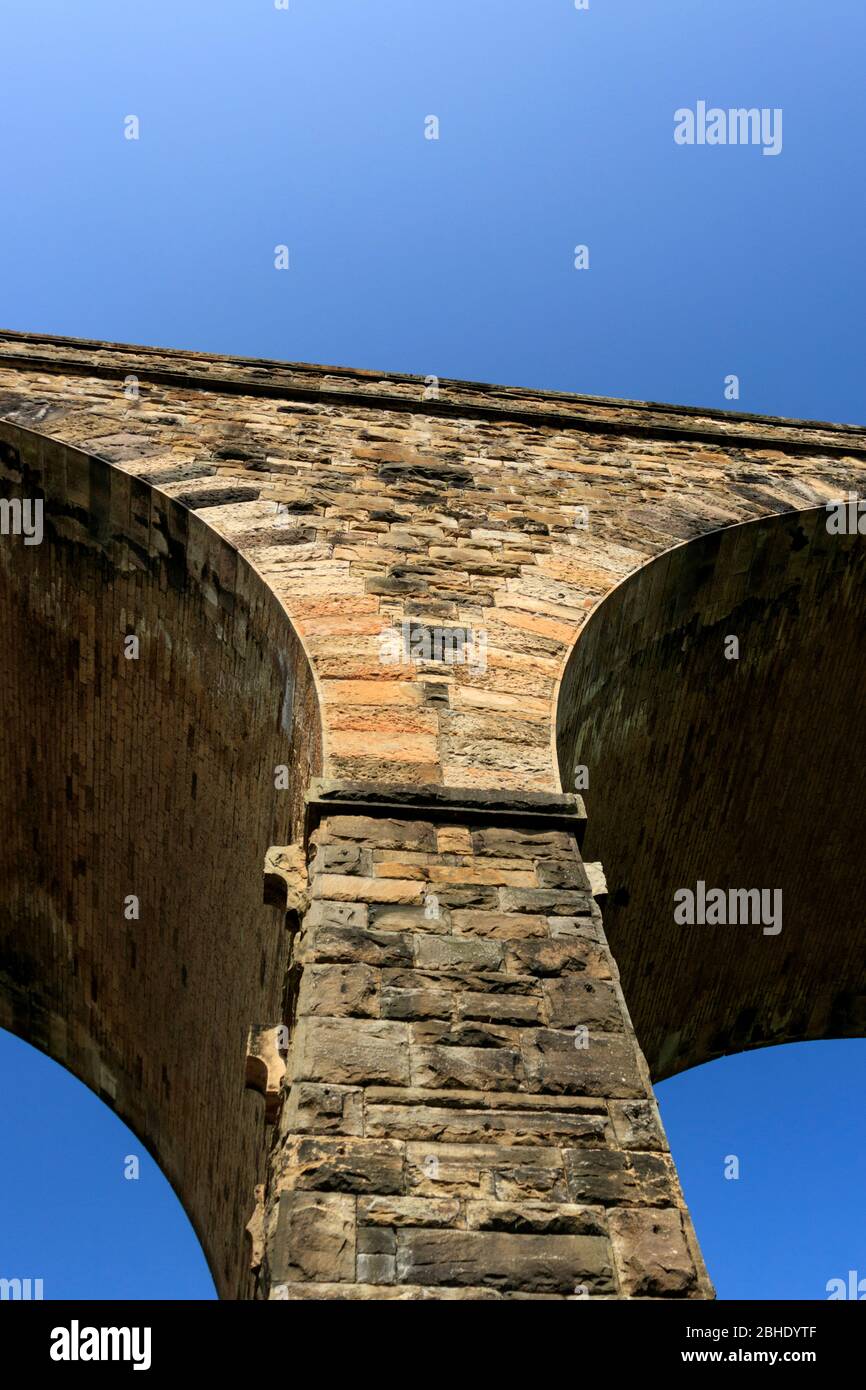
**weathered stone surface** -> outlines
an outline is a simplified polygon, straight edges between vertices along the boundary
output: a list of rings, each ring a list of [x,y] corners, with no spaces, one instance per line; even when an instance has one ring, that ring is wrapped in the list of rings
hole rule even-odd
[[[348,927],[326,925],[304,933],[296,959],[305,965],[315,962],[348,963],[365,963],[377,966],[410,966],[414,958],[412,939],[395,933],[369,931]]]
[[[587,1155],[583,1150],[567,1149],[564,1154],[570,1196],[574,1202],[609,1205],[664,1206],[669,1204],[672,1190],[672,1175],[668,1160],[660,1154],[635,1152],[627,1154],[614,1150]]]
[[[383,879],[366,878],[352,875],[324,874],[314,881],[313,895],[335,901],[378,903],[416,903],[423,900],[423,889],[415,880]]]
[[[380,1009],[378,972],[366,965],[310,965],[305,969],[301,981],[298,1005],[301,1015],[337,1017],[348,1016],[379,1017]]]
[[[307,929],[323,926],[334,927],[349,927],[364,930],[368,924],[368,908],[366,904],[327,901],[320,900],[311,902],[303,923]]]
[[[604,1146],[610,1128],[605,1118],[576,1112],[456,1109],[452,1107],[400,1106],[379,1106],[368,1103],[366,1114],[366,1133],[371,1136],[386,1136],[408,1140],[474,1144],[571,1145]]]
[[[504,912],[543,914],[562,916],[588,914],[592,912],[593,902],[590,892],[570,889],[546,888],[502,888],[500,896],[501,905]]]
[[[328,840],[364,841],[381,848],[432,851],[436,850],[435,830],[432,825],[417,821],[400,821],[363,816],[337,815],[328,818],[326,833]],[[326,842],[320,830],[320,843]],[[390,689],[390,683],[385,683]]]
[[[361,848],[358,844],[328,844],[322,846],[318,851],[312,866],[312,872],[351,873],[363,873],[365,863],[373,861],[364,857]]]
[[[431,1229],[457,1226],[461,1216],[461,1203],[459,1199],[375,1196],[358,1198],[358,1221],[363,1226],[379,1225],[392,1228],[418,1226]]]
[[[519,1201],[525,1198],[539,1198],[557,1201],[570,1200],[559,1148],[510,1145],[421,1143],[411,1142],[406,1145],[406,1180],[415,1193],[428,1193],[434,1196],[451,1195],[457,1190],[467,1196],[489,1196],[505,1201]]]
[[[376,1254],[359,1254],[357,1260],[357,1270],[359,1284],[383,1285],[396,1283],[397,1279],[396,1262],[396,1255]]]
[[[416,1087],[403,1088],[371,1086],[365,1093],[370,1105],[384,1104],[412,1106],[430,1104],[457,1109],[476,1108],[531,1110],[569,1112],[607,1116],[608,1112],[607,1102],[599,1098],[565,1095],[557,1096],[538,1093],[443,1090],[432,1090]]]
[[[411,1073],[413,1085],[425,1087],[453,1087],[467,1089],[512,1090],[521,1078],[521,1054],[515,1049],[496,1049],[488,1047],[422,1046],[411,1048]]]
[[[298,1080],[322,1081],[353,1086],[374,1083],[403,1084],[410,1080],[408,1026],[399,1022],[341,1019],[304,1018],[298,1024],[293,1054],[294,1074]]]
[[[383,969],[383,987],[395,989],[429,988],[451,992],[457,1007],[470,996],[504,996],[515,997],[518,1006],[528,998],[542,1001],[542,982],[530,975],[508,975],[503,972],[455,968],[439,969],[416,969],[411,971],[396,969]]]
[[[450,991],[433,989],[386,989],[382,991],[381,1004],[381,1014],[383,1018],[409,1020],[434,1019],[444,1019],[450,1017],[454,1007],[454,997]]]
[[[280,1126],[283,1133],[335,1133],[358,1135],[363,1134],[363,1094],[361,1088],[296,1081],[290,1090],[281,1118]]]
[[[348,1193],[396,1193],[401,1190],[404,1164],[404,1146],[394,1141],[343,1137],[312,1137],[288,1138],[278,1153],[277,1172],[281,1188]]]
[[[443,933],[449,930],[451,921],[448,909],[441,904],[441,897],[436,903],[422,906],[398,906],[370,904],[370,925],[378,931]]]
[[[299,1191],[284,1191],[280,1195],[276,1210],[275,1227],[268,1242],[269,1277],[275,1283],[325,1279],[346,1282],[355,1281],[356,1235],[354,1199],[349,1195]]]
[[[625,1297],[707,1297],[710,1293],[708,1282],[695,1268],[694,1255],[684,1234],[682,1213],[673,1207],[661,1210],[612,1210],[608,1216],[612,1239]]]
[[[592,1032],[600,1031],[623,1032],[625,1027],[621,1006],[613,984],[605,980],[587,978],[585,974],[574,973],[561,978],[544,980],[543,991],[547,1007],[547,1021],[553,1029],[567,1029],[582,1025]]]
[[[466,1225],[471,1230],[507,1231],[540,1235],[552,1234],[585,1235],[603,1237],[609,1235],[605,1217],[596,1210],[569,1203],[547,1203],[530,1199],[517,1204],[488,1200],[469,1200],[466,1204]]]
[[[397,1264],[399,1278],[406,1283],[444,1284],[518,1289],[523,1292],[571,1293],[577,1284],[584,1284],[594,1293],[614,1292],[615,1288],[609,1242],[597,1236],[548,1235],[542,1236],[486,1232],[406,1231],[399,1233]]]
[[[556,976],[566,972],[584,972],[588,975],[601,979],[610,979],[612,974],[612,963],[606,950],[590,943],[583,938],[568,937],[564,939],[532,941],[508,946],[504,957],[506,970],[519,974],[529,974],[541,976]]]
[[[491,992],[478,993],[470,990],[458,997],[458,1019],[463,1020],[475,1020],[493,1023],[516,1024],[536,1024],[541,1022],[541,1002],[538,998],[526,997],[512,993],[498,994]]]
[[[612,1101],[609,1106],[610,1116],[619,1145],[625,1150],[636,1149],[647,1151],[668,1149],[668,1143],[658,1113],[657,1105],[654,1100],[640,1101]]]
[[[587,1047],[582,1045],[583,1040],[571,1033],[539,1029],[521,1039],[521,1050],[528,1088],[556,1093],[570,1093],[622,1098],[642,1098],[646,1093],[646,1084],[640,1073],[633,1045],[629,1038],[598,1033],[589,1035]]]
[[[493,1289],[454,1287],[427,1287],[419,1285],[410,1285],[402,1282],[396,1286],[376,1284],[297,1283],[274,1287],[269,1295],[270,1299],[330,1301],[467,1301],[499,1301],[505,1296]]]
[[[540,889],[573,889],[593,895],[593,891],[589,876],[583,864],[577,858],[567,860],[542,860],[537,867],[537,876]]]
[[[465,935],[484,939],[513,940],[549,936],[547,919],[543,916],[467,910],[454,910],[451,914],[452,932],[456,935]]]
[[[432,936],[418,940],[416,947],[416,963],[422,969],[447,970],[451,969],[487,971],[497,969],[503,960],[503,947],[496,942],[450,937]]]

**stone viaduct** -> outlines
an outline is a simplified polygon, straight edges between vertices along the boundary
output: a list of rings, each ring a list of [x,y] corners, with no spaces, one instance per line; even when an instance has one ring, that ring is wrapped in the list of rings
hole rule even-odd
[[[222,1298],[704,1298],[713,1296],[653,1099],[652,1081],[740,1048],[866,1033],[862,916],[866,774],[857,714],[864,692],[865,537],[828,531],[826,501],[866,491],[866,431],[843,426],[11,333],[0,333],[0,623],[2,627],[2,893],[0,897],[0,1023],[58,1060],[111,1104],[158,1159],[195,1226]],[[711,888],[783,891],[783,929],[675,921],[674,893],[702,882]],[[16,533],[17,502],[43,502],[42,544]]]

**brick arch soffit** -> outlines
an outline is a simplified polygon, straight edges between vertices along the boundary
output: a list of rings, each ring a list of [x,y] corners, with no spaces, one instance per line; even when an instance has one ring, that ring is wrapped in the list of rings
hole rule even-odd
[[[850,908],[866,893],[866,860],[858,808],[866,803],[866,762],[856,741],[857,690],[866,688],[866,535],[829,535],[825,506],[777,513],[703,534],[669,549],[632,572],[595,606],[571,649],[556,692],[554,740],[561,783],[571,791],[576,764],[589,765],[585,854],[602,862],[607,877],[606,926],[637,1032],[655,1081],[728,1053],[789,1041],[866,1035],[866,983],[862,961],[862,928]],[[777,878],[784,894],[783,930],[776,939],[747,926],[674,928],[672,894],[700,878],[711,888],[772,888]],[[743,661],[724,659],[722,638],[739,634]],[[838,926],[831,935],[813,926],[832,919]]]
[[[25,547],[21,535],[0,539],[0,626],[9,654],[3,698],[11,707],[0,738],[7,774],[0,798],[0,1025],[64,1066],[108,1104],[156,1159],[194,1227],[222,1297],[245,1297],[248,1274],[238,1233],[253,1211],[255,1186],[265,1172],[265,1104],[245,1083],[244,1056],[251,1028],[279,1023],[288,951],[285,883],[280,903],[264,861],[268,849],[301,840],[306,786],[321,772],[322,722],[318,685],[304,645],[278,595],[237,549],[190,509],[105,459],[0,419],[0,496],[44,500],[44,544]],[[123,659],[123,613],[144,617],[148,592],[154,603],[142,633],[140,669]],[[130,676],[141,694],[127,716],[116,695]],[[140,894],[141,920],[123,921],[126,894]],[[290,760],[290,788],[278,792],[272,769]],[[167,709],[169,726],[144,727]]]

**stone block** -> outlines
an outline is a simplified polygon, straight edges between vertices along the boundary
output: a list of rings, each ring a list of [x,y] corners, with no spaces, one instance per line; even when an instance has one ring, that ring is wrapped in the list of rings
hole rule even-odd
[[[293,1190],[281,1192],[277,1204],[275,1224],[267,1246],[271,1284],[299,1281],[316,1281],[351,1282],[356,1278],[355,1203],[351,1195]]]
[[[363,1093],[360,1087],[328,1085],[297,1081],[291,1088],[281,1116],[280,1127],[282,1133],[328,1133],[358,1135],[363,1134]]]
[[[402,1190],[405,1146],[395,1141],[349,1137],[317,1136],[290,1136],[285,1142],[279,1155],[276,1172],[280,1187],[292,1190],[319,1191],[360,1194],[365,1193],[398,1193]]]
[[[574,1202],[603,1205],[657,1207],[670,1206],[678,1193],[673,1180],[673,1171],[665,1157],[654,1153],[623,1153],[617,1150],[599,1152],[574,1149],[563,1150],[570,1197]]]
[[[655,1101],[614,1101],[610,1101],[610,1114],[617,1143],[624,1149],[635,1149],[645,1151],[667,1151],[669,1147],[658,1112]]]
[[[615,1292],[610,1245],[606,1239],[596,1236],[551,1235],[538,1236],[497,1232],[403,1230],[398,1235],[397,1273],[401,1282],[428,1285],[486,1286],[532,1293],[571,1294],[577,1285],[584,1285],[594,1294]]]
[[[294,1072],[296,1079],[356,1086],[374,1083],[405,1084],[409,1082],[410,1074],[408,1025],[397,1022],[360,1019],[327,1019],[311,1018],[298,1021],[293,1050]]]
[[[593,1032],[626,1032],[626,1022],[620,1002],[612,982],[588,977],[581,973],[572,973],[556,979],[545,979],[542,986],[547,1010],[547,1021],[553,1029],[572,1029],[581,1025]]]
[[[608,1215],[615,1258],[620,1274],[623,1295],[630,1298],[711,1297],[710,1287],[699,1284],[695,1261],[685,1236],[681,1212],[675,1208],[665,1208],[660,1210],[614,1209]]]
[[[337,1017],[354,1016],[372,1018],[378,1017],[380,1012],[379,989],[379,972],[368,965],[328,965],[308,965],[301,976],[298,1000],[298,1016],[316,1016]]]
[[[636,1046],[632,1037],[597,1033],[589,1035],[587,1047],[575,1046],[579,1040],[574,1033],[537,1029],[522,1035],[521,1046],[527,1089],[547,1091],[557,1094],[579,1094],[622,1099],[644,1099],[646,1095],[645,1083],[638,1067]]]

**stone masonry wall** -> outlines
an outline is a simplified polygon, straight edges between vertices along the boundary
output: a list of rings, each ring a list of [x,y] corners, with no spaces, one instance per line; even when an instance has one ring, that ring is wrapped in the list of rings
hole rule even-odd
[[[292,950],[299,986],[282,1112],[278,1120],[265,1201],[259,1292],[273,1298],[707,1297],[711,1293],[676,1176],[573,830],[528,829],[468,810],[451,822],[349,814],[327,815],[311,837],[311,902]]]
[[[558,682],[575,639],[594,606],[635,568],[680,542],[749,518],[816,505],[861,485],[866,469],[866,434],[863,429],[419,378],[0,332],[0,415],[97,453],[199,513],[257,568],[288,611],[314,665],[323,706],[326,771],[339,779],[558,791],[553,739]],[[382,664],[380,634],[406,618],[485,629],[485,667]]]
[[[571,767],[556,758],[559,689],[567,662],[589,613],[647,560],[720,528],[864,490],[866,432],[850,427],[360,372],[0,332],[0,417],[112,462],[155,507],[194,513],[222,538],[223,562],[254,573],[278,603],[286,641],[310,657],[302,710],[322,726],[321,769],[331,791],[308,790],[306,838],[313,852],[307,910],[295,876],[301,833],[295,817],[280,846],[249,822],[246,794],[230,780],[216,799],[240,862],[259,866],[270,848],[267,887],[280,886],[292,955],[259,977],[244,953],[219,966],[243,1004],[225,1064],[225,1095],[242,1086],[241,1027],[252,1029],[246,1076],[273,1141],[266,1180],[244,1153],[257,1147],[249,1125],[226,1159],[240,1175],[238,1195],[261,1183],[248,1229],[259,1297],[706,1297],[711,1295],[595,902],[601,880],[581,865]],[[383,635],[407,623],[484,631],[484,662],[383,659]],[[224,1222],[218,1232],[224,1291],[249,1289],[232,1265]],[[167,1012],[156,974],[139,1001],[149,1013]],[[205,842],[213,807],[198,800],[191,817]],[[200,1096],[208,1097],[214,1070],[199,1047]],[[156,845],[174,828],[156,813],[147,827]],[[186,1161],[181,1122],[163,1142]],[[240,884],[244,895],[262,892],[258,868]],[[156,799],[174,784],[164,767],[151,788]],[[207,1243],[207,1191],[194,1194]],[[181,968],[168,940],[166,972]]]

